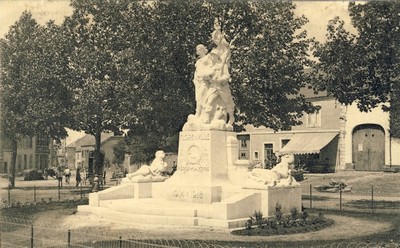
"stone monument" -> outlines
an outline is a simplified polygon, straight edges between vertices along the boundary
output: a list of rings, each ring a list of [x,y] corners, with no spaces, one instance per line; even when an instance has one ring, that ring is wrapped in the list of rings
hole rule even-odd
[[[209,53],[204,45],[197,45],[196,50],[199,57],[196,63],[196,68],[193,81],[196,95],[196,109],[194,114],[189,115],[180,135],[177,166],[176,171],[170,178],[164,174],[168,167],[163,160],[163,151],[158,151],[154,162],[149,166],[144,166],[136,172],[127,175],[120,185],[89,195],[89,205],[79,206],[77,211],[96,214],[112,221],[122,221],[135,223],[186,226],[198,226],[218,228],[228,228],[241,227],[255,211],[262,211],[265,217],[274,215],[276,203],[282,204],[283,213],[289,213],[292,208],[301,209],[301,190],[299,185],[290,174],[293,157],[289,156],[283,157],[282,162],[271,170],[249,168],[250,161],[238,160],[239,152],[239,143],[233,130],[234,116],[234,104],[229,84],[230,78],[229,67],[231,53],[229,44],[224,37],[220,25],[216,22],[211,36],[215,46]]]

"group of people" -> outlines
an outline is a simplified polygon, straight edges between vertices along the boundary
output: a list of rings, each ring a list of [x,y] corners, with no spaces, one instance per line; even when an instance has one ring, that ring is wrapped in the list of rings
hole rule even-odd
[[[60,168],[54,167],[53,170],[55,173],[60,187],[62,187],[63,183],[63,177],[65,178],[65,182],[68,186],[70,184],[71,180],[72,172],[71,170],[67,165],[63,171],[62,168]],[[86,184],[86,179],[87,177],[86,172],[87,174],[86,170],[83,170],[83,172],[79,166],[76,171],[75,177],[76,181],[76,187],[77,187],[82,183]]]

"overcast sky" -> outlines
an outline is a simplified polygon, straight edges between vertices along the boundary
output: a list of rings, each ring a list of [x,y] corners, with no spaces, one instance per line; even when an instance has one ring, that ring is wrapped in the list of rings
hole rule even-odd
[[[69,0],[0,0],[0,37],[4,37],[4,34],[8,32],[9,26],[16,22],[24,10],[30,10],[35,19],[41,24],[46,23],[49,19],[55,20],[57,24],[61,23],[64,17],[71,14],[72,10],[69,6]],[[347,12],[348,1],[293,1],[297,6],[295,13],[299,15],[304,15],[309,19],[309,23],[303,28],[307,29],[309,36],[314,37],[320,41],[324,41],[328,21],[336,16],[340,16],[350,28],[350,19]]]

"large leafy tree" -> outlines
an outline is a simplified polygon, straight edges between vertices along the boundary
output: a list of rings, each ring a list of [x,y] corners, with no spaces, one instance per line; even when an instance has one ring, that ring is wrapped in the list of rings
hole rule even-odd
[[[70,127],[75,130],[82,130],[95,137],[94,174],[101,174],[103,169],[100,160],[101,132],[108,132],[119,133],[125,124],[136,119],[133,111],[137,89],[135,78],[127,76],[127,71],[125,67],[130,67],[125,61],[133,55],[131,43],[126,37],[127,33],[135,30],[126,25],[126,12],[130,7],[129,1],[116,2],[112,1],[72,1],[73,13],[71,17],[66,18],[64,25],[66,38],[71,49],[69,58],[68,81],[73,93],[73,121]]]
[[[132,13],[130,23],[142,22],[142,31],[128,38],[135,41],[136,63],[129,63],[140,81],[139,89],[143,94],[139,121],[130,127],[132,140],[141,137],[146,140],[149,133],[160,140],[151,146],[165,148],[168,144],[168,138],[178,133],[185,122],[188,114],[194,112],[194,88],[192,82],[196,58],[195,51],[196,44],[205,44],[210,50],[213,46],[210,35],[213,30],[214,19],[218,19],[232,50],[231,75],[232,75],[231,86],[237,108],[236,125],[241,126],[250,124],[278,129],[298,124],[298,119],[304,111],[312,111],[313,107],[299,94],[299,90],[309,81],[303,69],[313,63],[306,57],[311,40],[307,39],[306,33],[300,29],[307,20],[303,17],[295,17],[293,11],[295,7],[291,2],[234,1],[230,2],[192,0],[190,1],[155,1],[145,7],[145,14],[140,15],[141,20],[134,17],[136,13]],[[136,142],[132,142],[131,151],[144,148]]]
[[[344,22],[337,17],[328,24],[327,42],[323,44],[317,44],[314,55],[319,59],[319,63],[315,66],[315,80],[314,85],[316,90],[325,90],[346,105],[356,102],[360,110],[367,111],[381,104],[392,100],[392,106],[398,104],[398,96],[394,95],[391,98],[391,92],[398,91],[399,83],[400,33],[400,1],[373,1],[361,4],[349,3],[348,9],[354,26],[358,31],[354,35],[344,28]]]
[[[11,26],[9,31],[1,41],[1,88],[2,126],[5,137],[11,142],[12,154],[10,184],[11,188],[15,186],[15,170],[17,151],[17,143],[19,138],[25,136],[32,136],[39,134],[58,140],[66,136],[66,131],[64,127],[68,123],[69,117],[67,109],[70,104],[69,91],[63,83],[63,74],[66,64],[64,47],[59,37],[58,27],[50,21],[45,28],[38,25],[29,12],[24,12],[16,23]]]

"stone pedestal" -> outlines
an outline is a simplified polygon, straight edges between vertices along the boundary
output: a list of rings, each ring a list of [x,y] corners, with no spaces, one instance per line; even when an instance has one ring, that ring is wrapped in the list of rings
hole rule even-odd
[[[265,217],[274,215],[276,203],[281,204],[283,213],[288,215],[293,207],[301,211],[301,189],[299,185],[294,185],[282,187],[267,187],[258,189],[244,188],[248,170],[249,162],[238,161],[238,142],[233,132],[219,131],[182,131],[180,137],[177,170],[173,176],[164,182],[157,182],[135,183],[124,180],[121,185],[96,193],[89,194],[89,206],[78,206],[78,212],[91,213],[113,221],[130,222],[148,224],[184,226],[194,226],[220,228],[233,228],[244,227],[244,224],[255,211],[262,211]]]
[[[227,145],[230,138],[235,137],[234,132],[216,131],[185,131],[180,133],[179,148],[177,170],[173,176],[165,182],[166,190],[165,198],[169,200],[180,201],[185,201],[208,204],[221,201],[221,185],[228,183],[228,162]]]

